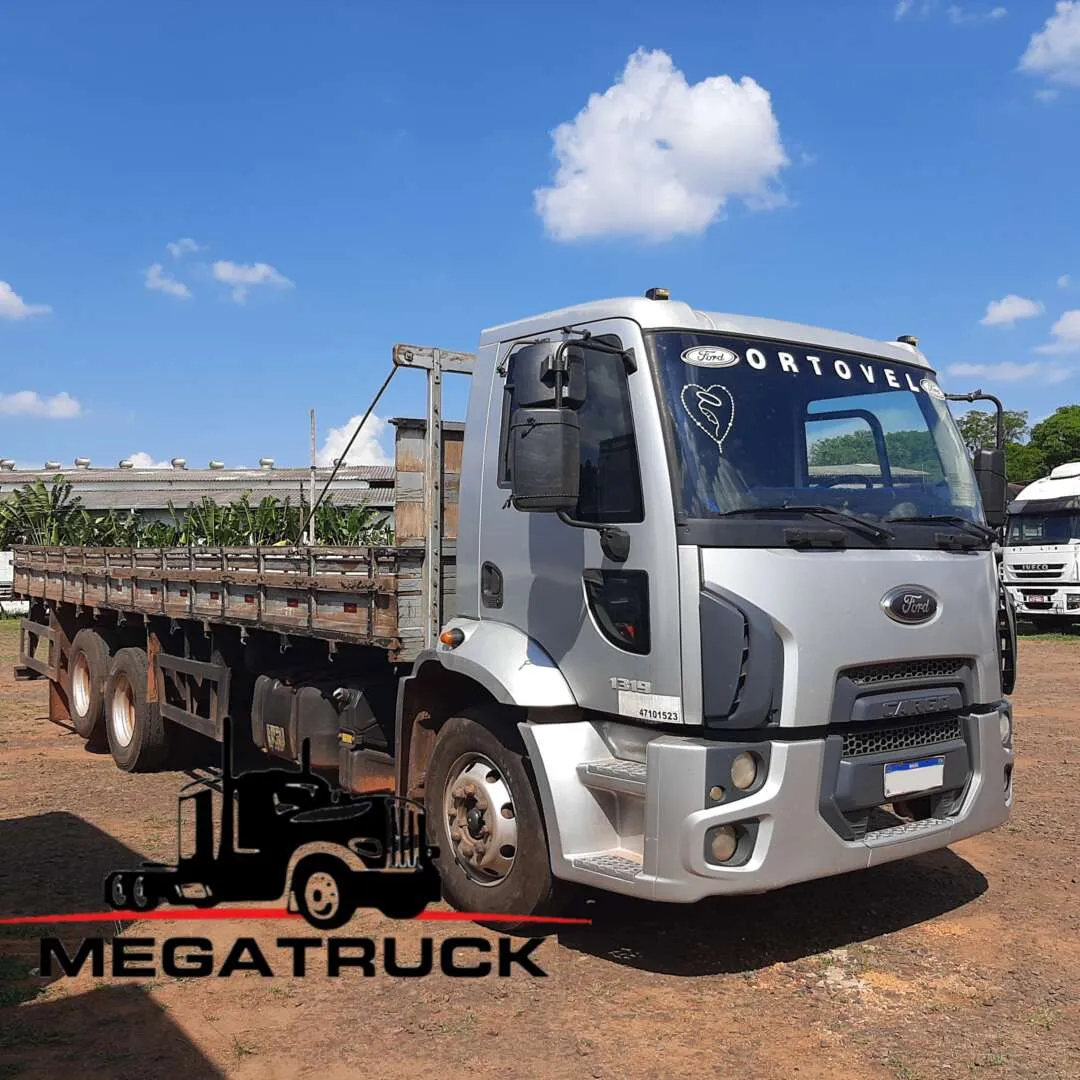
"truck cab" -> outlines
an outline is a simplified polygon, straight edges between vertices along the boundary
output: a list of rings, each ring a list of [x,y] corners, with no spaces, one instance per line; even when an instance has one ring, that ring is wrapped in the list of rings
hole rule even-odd
[[[411,681],[435,680],[444,705],[474,683],[489,705],[454,719],[424,755],[425,770],[408,765],[408,729],[398,731],[403,787],[422,783],[448,898],[473,909],[501,893],[508,910],[529,909],[547,886],[544,867],[522,867],[528,831],[539,821],[553,877],[656,900],[687,902],[716,894],[760,891],[916,854],[995,827],[1006,819],[1012,799],[1012,722],[1007,700],[1015,647],[974,472],[932,368],[911,339],[883,342],[803,325],[706,311],[655,295],[578,306],[487,330],[479,343],[466,423],[457,550],[457,613],[416,663]],[[519,755],[496,758],[482,729]],[[479,811],[481,842],[462,825]]]
[[[1017,614],[1042,630],[1063,630],[1080,617],[1080,462],[1069,462],[1054,468],[1048,475],[1023,488],[1010,505],[1003,560],[1003,579],[1015,603]]]

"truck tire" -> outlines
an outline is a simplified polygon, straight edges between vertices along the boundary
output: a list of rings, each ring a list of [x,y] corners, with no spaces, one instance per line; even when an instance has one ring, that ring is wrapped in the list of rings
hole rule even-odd
[[[516,728],[495,708],[469,710],[448,720],[439,731],[426,774],[425,814],[430,842],[439,848],[437,862],[445,899],[459,911],[501,915],[550,916],[559,913],[565,901],[565,887],[552,876],[546,832],[537,794],[527,768],[525,751]],[[478,917],[477,923],[510,934],[529,924],[500,921],[488,923]]]
[[[352,870],[339,859],[329,855],[311,855],[303,858],[295,868],[292,880],[292,890],[298,909],[309,924],[317,929],[328,930],[339,928],[351,919],[357,907],[352,889]]]
[[[110,751],[118,767],[129,772],[151,771],[160,767],[167,757],[169,746],[167,728],[157,709],[151,707],[147,700],[148,657],[142,648],[125,648],[117,651],[111,662],[105,689],[105,725]]]
[[[95,630],[86,628],[79,631],[73,640],[69,657],[68,702],[72,725],[80,736],[93,748],[100,748],[105,742],[103,728],[104,714],[105,684],[109,673],[110,649],[103,637]]]

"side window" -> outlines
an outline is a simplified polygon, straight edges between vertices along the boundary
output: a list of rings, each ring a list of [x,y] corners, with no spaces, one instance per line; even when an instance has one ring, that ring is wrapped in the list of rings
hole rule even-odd
[[[579,502],[571,516],[585,522],[614,524],[642,521],[644,516],[639,466],[630,400],[627,372],[620,356],[604,351],[585,349],[586,400],[578,410],[580,429],[580,447]],[[514,360],[512,356],[508,367],[502,410],[499,485],[510,486],[508,439],[510,417],[516,406],[514,395]]]

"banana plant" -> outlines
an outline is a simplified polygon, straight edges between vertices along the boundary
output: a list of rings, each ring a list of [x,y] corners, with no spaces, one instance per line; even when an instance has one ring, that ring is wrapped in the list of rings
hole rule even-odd
[[[0,536],[3,548],[21,544],[52,546],[70,544],[73,531],[77,528],[77,518],[82,505],[79,497],[72,494],[72,485],[59,475],[48,486],[40,479],[15,491],[0,504]]]

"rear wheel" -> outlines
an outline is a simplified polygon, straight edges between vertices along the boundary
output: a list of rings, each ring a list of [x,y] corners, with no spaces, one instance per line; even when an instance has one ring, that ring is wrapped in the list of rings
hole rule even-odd
[[[427,771],[426,819],[439,853],[437,861],[445,897],[458,910],[488,914],[555,915],[563,906],[566,891],[552,875],[546,833],[537,795],[526,767],[525,752],[516,729],[496,710],[473,710],[448,720],[440,730]],[[491,927],[511,933],[524,924],[492,922]]]
[[[151,707],[148,701],[148,659],[144,650],[137,648],[123,648],[116,653],[110,666],[105,691],[105,724],[110,751],[120,769],[131,772],[151,771],[163,765],[168,753],[168,731],[157,709]]]
[[[100,634],[91,628],[78,631],[73,641],[69,658],[69,676],[68,701],[72,724],[79,735],[91,745],[100,746],[104,741],[103,721],[104,717],[105,684],[108,676],[110,655],[109,647]]]

